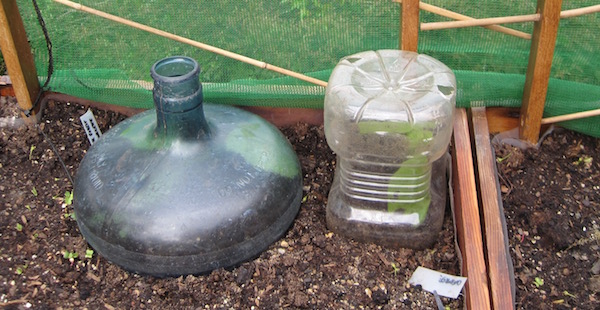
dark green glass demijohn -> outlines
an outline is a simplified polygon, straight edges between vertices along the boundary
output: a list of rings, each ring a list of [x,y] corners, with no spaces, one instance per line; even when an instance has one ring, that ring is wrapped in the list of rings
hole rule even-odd
[[[130,271],[157,276],[174,276],[203,273],[220,267],[232,266],[256,256],[279,238],[288,229],[298,212],[302,195],[301,171],[297,157],[287,140],[275,127],[256,115],[233,107],[202,103],[202,88],[198,78],[199,67],[196,61],[187,57],[170,57],[159,61],[152,67],[151,74],[154,81],[154,98],[156,109],[147,111],[121,122],[106,133],[89,149],[79,168],[75,183],[75,214],[82,234],[95,250],[112,262]]]

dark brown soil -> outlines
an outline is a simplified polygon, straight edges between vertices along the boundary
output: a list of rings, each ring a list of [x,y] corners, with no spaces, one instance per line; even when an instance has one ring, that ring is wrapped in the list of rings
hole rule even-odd
[[[65,193],[72,190],[72,185],[50,143],[54,145],[67,168],[69,175],[74,175],[89,145],[78,119],[87,109],[76,104],[50,103],[40,126],[17,129],[0,128],[0,186],[2,215],[0,219],[0,308],[50,308],[131,309],[141,308],[270,309],[293,308],[334,309],[369,308],[374,309],[436,309],[433,295],[407,284],[409,277],[419,265],[451,274],[459,274],[459,263],[455,248],[451,216],[447,209],[442,233],[433,248],[421,251],[387,248],[372,244],[356,242],[330,232],[325,225],[325,208],[336,159],[324,140],[323,128],[299,124],[282,130],[292,143],[300,159],[304,173],[304,200],[296,220],[285,236],[257,258],[230,269],[218,269],[206,275],[161,279],[129,273],[92,252],[80,234]],[[125,117],[115,113],[92,109],[101,128],[104,132]],[[564,288],[578,297],[564,297],[571,305],[590,304],[581,286],[558,288],[559,296]],[[0,105],[0,117],[15,115],[14,100],[3,100]],[[587,232],[581,232],[581,226],[573,242],[588,236],[594,228],[587,219]],[[581,190],[581,203],[587,202],[597,210],[597,206],[590,194]],[[451,309],[462,308],[462,300],[441,299]],[[598,254],[588,252],[585,260],[588,271]],[[542,290],[551,284],[550,274],[542,273],[546,283]],[[526,286],[532,294],[542,294],[535,292],[528,277]],[[551,291],[547,291],[549,303],[555,299]],[[578,251],[595,243],[575,247]],[[537,235],[530,228],[525,228],[531,236]],[[579,182],[572,171],[574,185]]]
[[[557,129],[545,139],[538,150],[531,149],[524,151],[509,146],[501,147],[496,151],[512,258],[514,263],[517,292],[517,309],[600,309],[600,140],[562,129]]]

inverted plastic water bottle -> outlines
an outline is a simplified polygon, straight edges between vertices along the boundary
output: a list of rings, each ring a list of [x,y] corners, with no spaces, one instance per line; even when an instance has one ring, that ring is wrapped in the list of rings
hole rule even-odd
[[[435,241],[442,226],[447,194],[446,154],[451,137],[456,89],[455,77],[451,70],[441,62],[431,57],[411,52],[396,50],[379,50],[363,52],[343,58],[334,69],[328,83],[325,100],[325,132],[328,145],[337,153],[337,166],[327,205],[327,225],[333,231],[360,241],[373,242],[385,245],[420,249],[431,246]]]
[[[95,250],[110,261],[131,271],[158,276],[174,276],[203,273],[221,267],[229,267],[256,256],[287,231],[299,210],[302,194],[302,176],[297,156],[284,136],[273,126],[257,115],[229,106],[204,103],[197,62],[191,58],[179,56],[162,59],[150,69],[154,84],[153,92],[156,109],[139,114],[120,123],[102,136],[88,151],[80,165],[74,185],[74,209],[81,233]]]

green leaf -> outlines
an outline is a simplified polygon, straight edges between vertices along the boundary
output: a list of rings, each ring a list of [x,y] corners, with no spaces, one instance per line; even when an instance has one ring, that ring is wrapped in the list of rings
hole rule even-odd
[[[407,191],[416,192],[422,190],[426,190],[429,185],[428,182],[421,184],[416,184],[410,181],[414,176],[421,176],[429,172],[429,167],[426,165],[428,160],[426,156],[417,156],[403,162],[393,176],[393,180],[390,184],[388,191],[389,196],[393,197],[399,194]],[[431,196],[428,192],[421,200],[411,203],[389,202],[388,205],[388,212],[394,212],[400,210],[407,214],[416,213],[419,215],[419,222],[424,222],[431,200]],[[409,189],[405,188],[408,185]]]
[[[227,149],[240,155],[250,164],[259,169],[280,175],[285,177],[292,178],[300,174],[300,168],[297,161],[297,156],[293,151],[286,139],[282,137],[275,131],[261,120],[259,118],[254,122],[241,123],[226,136],[225,144]]]
[[[33,151],[37,148],[36,147],[35,145],[31,145],[30,147],[29,156],[29,160],[33,159],[32,158]]]
[[[78,257],[78,253],[76,252],[64,251],[63,256],[66,259],[76,259]]]
[[[87,249],[85,253],[85,258],[91,259],[93,257],[94,251],[91,249]]]
[[[23,225],[19,223],[17,223],[16,226],[16,230],[20,232],[23,230]]]
[[[38,195],[38,193],[36,187],[34,186],[31,191],[34,196],[37,197]]]
[[[68,191],[66,191],[65,194],[65,203],[67,206],[71,205],[73,200],[73,196],[72,192]]]

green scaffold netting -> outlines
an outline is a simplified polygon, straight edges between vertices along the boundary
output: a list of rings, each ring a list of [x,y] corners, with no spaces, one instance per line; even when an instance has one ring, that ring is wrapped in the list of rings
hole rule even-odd
[[[82,0],[81,4],[143,24],[327,81],[329,74],[341,57],[366,50],[399,48],[400,4],[391,0],[225,0],[215,1],[129,0],[110,1]],[[289,107],[322,108],[324,88],[278,74],[69,8],[49,0],[38,0],[53,45],[54,73],[49,86],[51,90],[91,100],[138,108],[152,108],[149,69],[156,60],[175,55],[186,55],[198,60],[201,66],[206,101],[226,104]],[[462,107],[483,106],[519,107],[521,103],[531,41],[480,27],[419,32],[419,52],[437,58],[454,70],[459,86],[457,104]],[[600,108],[600,13],[561,19],[544,117]],[[476,18],[532,14],[536,9],[536,0],[430,0],[424,2]],[[48,69],[48,55],[43,34],[38,23],[31,1],[19,0],[18,3],[34,53],[38,74],[43,82]],[[600,116],[562,123],[564,127],[600,137]],[[563,10],[596,5],[598,0],[563,1]],[[447,21],[447,19],[421,10],[421,22]],[[526,33],[533,33],[533,23],[504,25]]]

